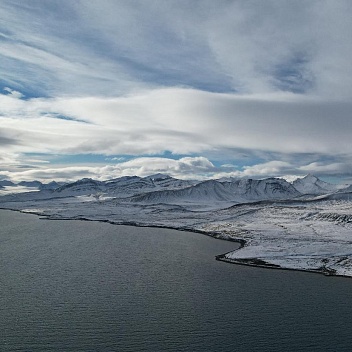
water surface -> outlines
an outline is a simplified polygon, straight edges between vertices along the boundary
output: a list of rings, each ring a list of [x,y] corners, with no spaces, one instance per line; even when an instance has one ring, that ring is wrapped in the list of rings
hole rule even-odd
[[[350,351],[352,344],[352,280],[307,273],[265,269],[233,265],[215,261],[214,256],[233,249],[236,244],[211,238],[198,234],[162,229],[127,227],[95,222],[40,220],[37,216],[0,210],[0,331],[1,351],[216,351],[293,351]]]

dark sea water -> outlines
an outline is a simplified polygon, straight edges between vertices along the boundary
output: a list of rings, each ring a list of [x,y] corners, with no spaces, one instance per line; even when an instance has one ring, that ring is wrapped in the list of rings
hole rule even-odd
[[[245,267],[215,261],[214,256],[228,251],[236,247],[235,243],[217,240],[197,234],[161,229],[126,227],[94,222],[40,220],[37,216],[0,210],[0,351],[244,351],[248,352],[323,351],[352,351],[352,279],[326,277],[316,274]]]

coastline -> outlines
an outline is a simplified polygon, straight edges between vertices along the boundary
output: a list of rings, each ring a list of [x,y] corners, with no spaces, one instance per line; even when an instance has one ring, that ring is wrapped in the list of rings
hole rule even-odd
[[[226,258],[226,253],[217,255],[215,259],[219,261],[226,262],[226,263],[239,265],[257,267],[267,269],[271,269],[291,271],[295,271],[311,273],[320,274],[331,277],[340,277],[347,278],[351,279],[352,277],[345,275],[335,274],[337,273],[333,270],[322,267],[317,269],[291,268],[286,268],[276,264],[272,264],[265,261],[257,258],[239,259],[234,259]]]
[[[169,226],[152,224],[130,221],[114,221],[106,219],[91,219],[84,217],[56,217],[52,215],[46,215],[39,212],[31,211],[25,211],[18,209],[4,208],[0,206],[0,210],[5,210],[17,212],[24,214],[28,214],[35,215],[44,220],[49,220],[56,221],[54,220],[87,221],[107,223],[113,225],[117,225],[138,227],[159,228],[202,234],[212,238],[238,243],[239,247],[238,248],[222,254],[216,255],[215,260],[230,264],[232,264],[269,269],[296,271],[311,273],[321,274],[325,276],[334,277],[352,278],[351,276],[337,274],[334,270],[323,267],[315,269],[295,268],[286,268],[276,264],[269,263],[261,259],[257,258],[231,259],[226,257],[227,254],[240,250],[247,244],[247,241],[241,238],[236,238],[230,237],[220,232],[212,231],[204,231],[188,227]]]
[[[225,236],[218,232],[208,232],[188,227],[175,227],[163,225],[159,225],[130,221],[114,221],[106,219],[91,219],[84,217],[77,217],[73,218],[65,217],[57,217],[36,212],[32,212],[24,211],[17,209],[4,208],[0,207],[0,210],[5,210],[17,212],[24,214],[29,214],[39,216],[41,219],[46,220],[58,221],[62,220],[69,221],[76,221],[74,220],[82,221],[86,221],[107,223],[113,225],[118,225],[140,227],[157,228],[161,228],[180,231],[196,233],[208,236],[216,239],[223,240],[231,242],[240,243],[240,250],[245,245],[246,241],[242,239],[239,239]]]

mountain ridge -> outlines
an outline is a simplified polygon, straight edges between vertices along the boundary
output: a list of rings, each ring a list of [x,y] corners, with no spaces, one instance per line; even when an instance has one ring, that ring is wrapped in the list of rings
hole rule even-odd
[[[252,202],[296,199],[303,196],[316,197],[332,194],[339,192],[341,198],[345,188],[348,193],[352,186],[343,188],[339,185],[334,185],[321,180],[317,177],[310,174],[293,182],[289,182],[282,178],[271,177],[263,179],[244,178],[240,179],[233,178],[213,179],[202,181],[177,179],[165,174],[158,173],[146,177],[134,176],[125,176],[103,181],[85,178],[69,183],[64,184],[53,181],[45,185],[39,181],[21,182],[18,185],[38,185],[38,192],[22,193],[3,195],[0,199],[21,199],[25,200],[32,199],[75,197],[84,196],[93,196],[97,199],[114,199],[131,203],[155,204],[162,203],[168,204],[189,203],[211,204],[225,202],[234,204]]]

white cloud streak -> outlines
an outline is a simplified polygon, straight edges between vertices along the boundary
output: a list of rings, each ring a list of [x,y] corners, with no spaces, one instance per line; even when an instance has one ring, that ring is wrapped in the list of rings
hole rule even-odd
[[[207,159],[203,157],[185,157],[178,160],[158,157],[143,157],[120,163],[114,165],[92,166],[73,166],[39,167],[36,169],[5,171],[1,172],[2,176],[18,181],[25,180],[41,180],[45,182],[53,180],[59,181],[76,180],[85,177],[89,177],[101,180],[105,180],[123,176],[133,176],[131,175],[146,176],[160,172],[181,178],[207,178],[214,174],[218,169]]]
[[[202,157],[186,157],[178,159],[173,159],[161,157],[141,157],[129,161],[116,164],[94,166],[90,165],[79,166],[51,165],[45,167],[39,164],[36,168],[31,167],[23,168],[16,168],[14,164],[7,164],[9,160],[0,160],[0,164],[8,166],[13,165],[0,173],[1,179],[9,179],[16,182],[21,181],[39,180],[45,183],[53,180],[60,181],[74,181],[82,178],[87,177],[99,180],[105,180],[125,176],[137,175],[142,177],[151,175],[157,173],[163,173],[181,179],[195,179],[202,180],[212,178],[218,179],[231,177],[238,178],[250,178],[283,177],[287,179],[293,179],[293,175],[297,177],[312,173],[319,176],[341,177],[343,175],[344,182],[351,182],[351,175],[352,163],[311,163],[306,165],[302,165],[274,160],[269,162],[243,167],[241,170],[237,169],[230,170],[228,165],[217,167],[206,158]]]
[[[161,153],[166,150],[179,154],[199,153],[226,148],[239,148],[279,153],[319,153],[329,155],[352,154],[352,145],[350,141],[350,133],[352,126],[350,115],[352,104],[318,99],[311,99],[291,94],[284,94],[264,96],[239,96],[228,94],[209,93],[185,89],[169,89],[152,90],[139,95],[108,99],[95,97],[79,98],[33,99],[25,101],[11,96],[0,95],[1,134],[19,142],[13,144],[9,143],[8,148],[19,153],[49,152],[79,154],[79,153],[124,154],[136,155]]]

